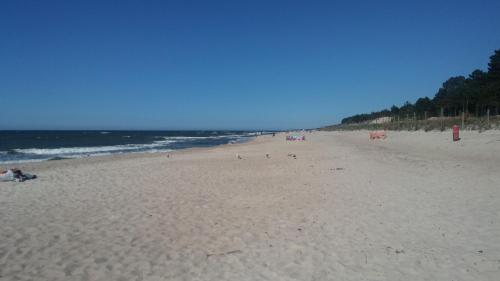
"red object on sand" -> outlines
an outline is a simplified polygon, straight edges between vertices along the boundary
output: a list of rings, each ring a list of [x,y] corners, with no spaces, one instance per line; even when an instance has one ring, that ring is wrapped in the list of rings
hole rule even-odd
[[[459,127],[458,125],[454,125],[453,128],[453,141],[458,141],[460,140],[459,135]]]
[[[373,131],[369,133],[369,136],[371,140],[376,139],[381,139],[381,138],[385,139],[386,137],[386,135],[384,131]]]

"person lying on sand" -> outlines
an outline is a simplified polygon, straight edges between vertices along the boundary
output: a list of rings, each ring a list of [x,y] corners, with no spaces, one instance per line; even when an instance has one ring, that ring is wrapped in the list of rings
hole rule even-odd
[[[35,179],[37,175],[28,174],[24,174],[20,169],[14,168],[13,169],[9,169],[5,171],[0,171],[0,182],[3,181],[13,181],[22,182],[26,180]]]

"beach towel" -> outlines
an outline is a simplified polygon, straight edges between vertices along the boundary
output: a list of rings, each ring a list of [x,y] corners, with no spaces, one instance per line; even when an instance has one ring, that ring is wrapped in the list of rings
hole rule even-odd
[[[386,135],[384,131],[374,131],[369,133],[370,139],[378,139],[382,138],[385,139],[386,137]]]
[[[288,135],[290,136],[286,136],[286,140],[289,141],[305,141],[305,136],[303,135]]]

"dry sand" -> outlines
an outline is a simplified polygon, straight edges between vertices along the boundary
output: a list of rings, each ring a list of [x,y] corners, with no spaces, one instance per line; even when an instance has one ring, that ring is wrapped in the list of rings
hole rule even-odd
[[[333,133],[319,132],[308,134],[306,142],[286,142],[283,135],[261,137],[249,143],[171,153],[169,158],[164,154],[131,155],[55,161],[21,165],[24,171],[38,173],[39,179],[22,183],[0,183],[0,280],[500,280],[500,131],[464,132],[460,143],[451,142],[451,133],[389,132],[386,140],[368,141],[368,132]]]

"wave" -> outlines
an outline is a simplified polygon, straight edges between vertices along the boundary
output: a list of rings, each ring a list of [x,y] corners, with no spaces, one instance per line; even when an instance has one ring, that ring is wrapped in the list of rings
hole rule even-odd
[[[186,137],[182,136],[162,137],[163,139],[168,140],[195,140],[214,139],[234,138],[239,138],[252,136],[254,135],[238,135],[234,134],[232,135],[226,135],[210,136],[206,136],[200,137],[202,136],[192,136]]]
[[[103,156],[116,154],[131,153],[149,153],[168,152],[173,151],[173,149],[161,148],[157,149],[143,150],[128,150],[109,152],[111,151],[104,152],[100,152],[80,154],[62,154],[56,155],[58,154],[44,155],[37,155],[31,154],[32,156],[31,158],[29,154],[21,154],[25,157],[22,158],[0,159],[0,164],[14,164],[36,162],[40,162],[54,160],[61,160],[75,158],[82,158],[98,156]]]
[[[213,136],[214,132],[211,132],[212,135],[206,136],[154,136],[155,139],[174,140],[202,140],[207,139],[205,140],[216,139],[235,139],[252,137],[260,135],[265,133],[257,132],[251,132],[240,134],[215,135],[214,134]]]
[[[0,164],[15,164],[26,163],[37,162],[41,162],[49,160],[49,158],[41,158],[39,159],[22,159],[10,160],[6,160],[4,161],[0,160]]]
[[[165,146],[175,141],[169,140],[164,140],[162,141],[156,141],[150,144],[132,144],[109,146],[87,147],[77,147],[55,148],[50,148],[44,149],[40,148],[18,149],[14,149],[15,152],[19,153],[35,155],[73,155],[86,154],[105,153],[109,153],[121,151],[125,152],[129,151],[140,150],[145,150],[151,148],[156,148]]]
[[[198,139],[202,139],[213,138],[211,137],[187,137],[179,136],[167,137],[163,136],[159,136],[156,138],[161,138],[167,140],[181,140]]]
[[[218,145],[226,143],[235,143],[244,142],[255,136],[261,134],[256,132],[244,132],[240,133],[234,132],[228,132],[228,134],[213,135],[209,134],[193,136],[153,136],[154,140],[148,143],[136,144],[123,144],[95,146],[89,146],[59,147],[45,148],[29,147],[17,148],[0,151],[0,164],[31,162],[45,161],[51,159],[56,160],[70,158],[81,158],[85,157],[127,153],[147,153],[166,152],[178,149],[193,147]],[[122,138],[137,138],[133,135],[116,136]],[[100,134],[106,134],[112,132],[101,131]],[[56,140],[60,136],[55,136]]]

